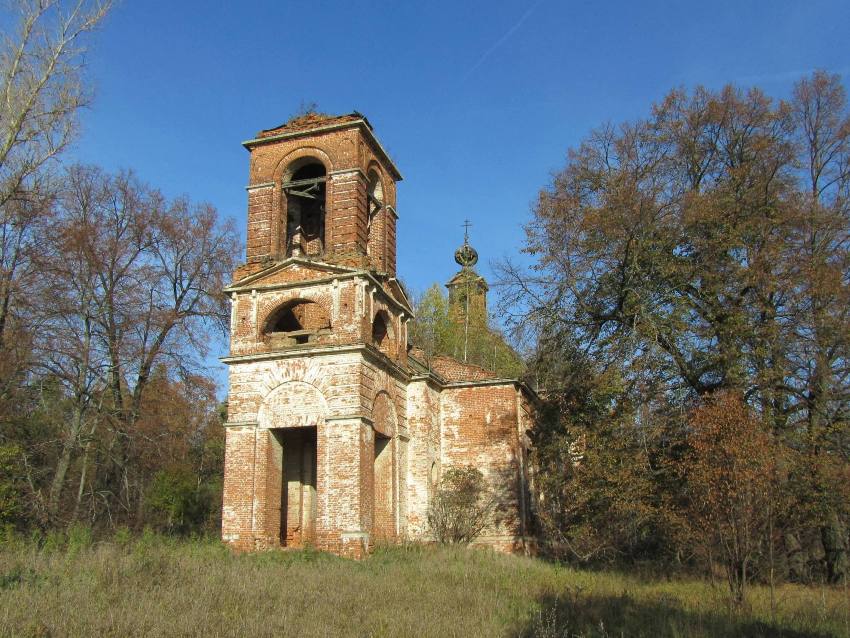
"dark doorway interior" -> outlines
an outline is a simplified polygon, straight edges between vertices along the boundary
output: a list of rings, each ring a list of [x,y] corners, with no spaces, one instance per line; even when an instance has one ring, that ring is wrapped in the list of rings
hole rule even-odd
[[[282,448],[281,531],[281,545],[289,547],[301,547],[311,544],[315,541],[315,528],[317,504],[316,488],[317,433],[315,427],[282,428],[274,432]]]

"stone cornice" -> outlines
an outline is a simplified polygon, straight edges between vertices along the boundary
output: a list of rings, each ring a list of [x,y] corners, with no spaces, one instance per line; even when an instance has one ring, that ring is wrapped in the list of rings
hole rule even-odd
[[[357,414],[352,414],[333,416],[327,416],[324,418],[325,422],[340,421],[361,421],[371,426],[375,423],[372,418],[363,414]]]
[[[453,388],[479,386],[506,385],[521,385],[520,381],[516,379],[506,378],[495,378],[491,379],[487,379],[463,381],[457,381],[447,382],[445,385],[446,388]]]
[[[303,266],[319,270],[324,270],[332,273],[329,277],[334,278],[344,275],[349,275],[356,274],[361,271],[358,270],[318,261],[311,260],[298,257],[289,257],[289,258],[271,265],[238,281],[231,283],[222,290],[225,292],[237,292],[241,290],[250,290],[256,288],[249,285],[253,282],[284,269],[288,266],[294,264]],[[310,282],[316,280],[304,280]],[[291,282],[286,282],[287,285]]]
[[[367,179],[367,177],[363,170],[358,167],[354,168],[342,169],[332,171],[328,173],[328,177],[341,176],[351,174],[359,174],[362,178]]]
[[[309,345],[297,346],[293,346],[286,350],[262,353],[257,353],[220,357],[219,360],[224,363],[229,365],[241,363],[246,363],[270,360],[317,356],[331,354],[343,354],[347,353],[358,352],[364,349],[364,344],[351,344],[353,345],[331,346],[313,346]]]
[[[462,381],[457,381],[446,383],[443,387],[447,389],[470,387],[480,387],[506,385],[511,385],[520,390],[527,393],[531,397],[535,399],[539,398],[538,394],[524,382],[518,379],[504,378],[495,379]]]
[[[374,362],[386,367],[393,376],[406,382],[410,380],[411,376],[409,372],[404,369],[391,359],[371,345],[362,343],[334,346],[314,346],[309,344],[292,346],[285,350],[271,352],[229,356],[218,358],[221,362],[229,365],[305,357],[312,357],[342,354],[358,353]]]
[[[362,270],[353,270],[329,264],[296,258],[290,258],[274,266],[251,275],[237,282],[232,283],[222,290],[226,293],[260,291],[272,291],[333,283],[334,280],[342,280],[359,277],[365,278],[373,285],[384,300],[407,316],[413,316],[412,309],[404,303],[394,297],[385,290],[380,281],[368,271]],[[330,271],[334,273],[318,279],[308,279],[291,282],[285,282],[266,284],[251,284],[254,282],[283,269],[288,265],[293,263],[312,268]]]
[[[424,381],[425,383],[430,385],[435,389],[439,391],[445,387],[445,381],[434,372],[425,373],[415,374],[410,377],[410,382]]]
[[[258,427],[258,421],[228,421],[223,424],[225,428],[246,427]]]

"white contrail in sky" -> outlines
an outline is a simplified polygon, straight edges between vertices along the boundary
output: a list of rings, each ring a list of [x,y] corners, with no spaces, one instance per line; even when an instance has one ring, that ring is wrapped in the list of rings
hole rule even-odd
[[[537,0],[530,8],[526,10],[516,23],[512,26],[489,48],[485,51],[469,71],[465,74],[463,79],[466,79],[485,62],[488,57],[508,40],[521,26],[543,0]]]

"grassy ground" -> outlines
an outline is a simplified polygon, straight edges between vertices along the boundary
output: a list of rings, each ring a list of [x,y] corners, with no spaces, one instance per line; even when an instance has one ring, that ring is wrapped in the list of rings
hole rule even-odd
[[[758,588],[751,591],[751,612],[734,616],[727,611],[725,591],[702,581],[646,580],[617,573],[576,571],[537,560],[497,555],[488,551],[445,548],[402,547],[380,550],[365,561],[353,562],[314,552],[274,552],[234,556],[216,542],[182,542],[147,536],[139,540],[91,544],[85,539],[38,548],[34,544],[6,543],[0,551],[0,636],[352,636],[514,636],[548,638],[583,636],[848,636],[848,601],[843,590],[784,586],[778,591],[779,611],[772,622],[767,590]]]

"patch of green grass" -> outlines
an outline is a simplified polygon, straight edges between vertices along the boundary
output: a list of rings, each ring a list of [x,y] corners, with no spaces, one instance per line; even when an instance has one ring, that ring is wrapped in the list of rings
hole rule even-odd
[[[236,555],[214,541],[179,541],[148,534],[137,540],[93,543],[78,533],[72,543],[6,543],[0,550],[0,636],[269,636],[516,636],[540,638],[631,636],[846,636],[848,606],[843,589],[784,586],[778,589],[778,612],[772,620],[767,589],[752,588],[748,613],[730,614],[725,591],[698,580],[653,580],[619,573],[579,571],[533,559],[500,555],[486,550],[411,545],[380,548],[360,563],[313,551],[278,551]]]

